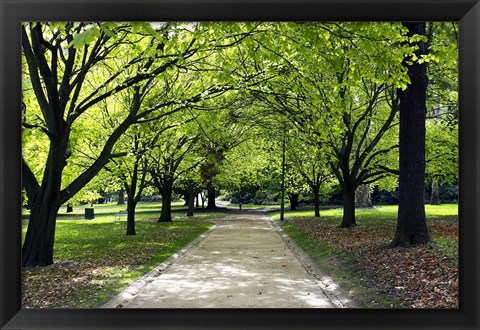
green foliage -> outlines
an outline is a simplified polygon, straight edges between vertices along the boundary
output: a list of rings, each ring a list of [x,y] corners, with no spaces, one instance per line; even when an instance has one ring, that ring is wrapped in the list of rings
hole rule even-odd
[[[366,141],[374,140],[390,110],[389,87],[406,88],[408,78],[401,63],[404,57],[413,55],[413,49],[403,44],[405,30],[398,23],[181,23],[159,23],[133,22],[129,24],[107,22],[90,24],[53,22],[42,26],[45,36],[63,36],[66,51],[72,46],[77,52],[77,65],[81,68],[80,59],[89,52],[88,48],[105,37],[105,49],[109,47],[110,56],[89,67],[79,100],[88,100],[114,90],[110,96],[84,110],[87,115],[77,117],[70,136],[72,154],[64,171],[62,186],[66,187],[99,156],[105,140],[131,111],[132,87],[116,91],[140,72],[146,73],[165,63],[169,69],[152,81],[140,82],[149,92],[144,94],[139,122],[128,131],[132,134],[139,129],[152,137],[158,128],[151,122],[169,115],[169,123],[180,122],[188,117],[197,124],[186,128],[184,124],[177,125],[192,135],[197,128],[206,141],[204,150],[226,151],[259,134],[280,142],[281,120],[287,120],[293,124],[297,141],[314,146],[321,157],[313,160],[322,166],[338,157],[334,151],[352,129],[352,123],[360,123],[352,138],[352,148],[366,152]],[[427,57],[415,60],[428,62],[432,84],[429,88],[431,109],[439,106],[448,116],[456,109],[456,68],[457,60],[456,25],[452,23],[430,23],[429,52]],[[448,160],[439,166],[427,167],[430,177],[443,177],[445,182],[455,178],[456,158],[441,156],[446,146],[455,144],[455,125],[447,134],[442,125],[437,129],[430,125],[427,137],[429,158]],[[211,152],[207,152],[203,168],[204,176],[214,178],[217,173],[223,175],[216,184],[229,185],[228,190],[238,189],[239,182],[259,181],[254,176],[268,157],[258,155],[253,162],[259,162],[257,170],[251,163],[249,169],[237,170],[233,161],[222,165],[214,163]],[[23,139],[24,157],[40,181],[48,152],[48,139],[40,129],[24,129]],[[380,152],[394,146],[399,128],[393,125],[368,154],[380,153],[363,170],[373,173],[378,165],[395,170],[398,159],[395,147],[388,152]],[[42,116],[35,99],[28,73],[24,72],[25,123],[42,126]],[[372,177],[380,188],[392,190],[396,185],[396,178],[385,174]],[[287,189],[305,190],[294,171],[287,173]],[[312,152],[298,153],[301,164],[308,166],[302,157]],[[368,102],[374,102],[374,106],[365,117]],[[178,119],[167,114],[185,111]],[[155,64],[147,66],[141,58],[153,60]],[[410,42],[414,43],[420,36],[412,36]],[[354,166],[355,158],[350,156],[350,166]],[[250,134],[253,126],[257,126],[255,134]],[[115,190],[116,180],[109,180]],[[271,109],[265,109],[265,100]],[[443,141],[435,146],[434,140]],[[376,91],[383,93],[375,96]]]
[[[60,87],[64,80],[69,87],[67,96],[61,103],[63,108],[56,109],[42,99],[48,82],[33,63],[25,47],[22,59],[23,105],[23,157],[40,185],[47,169],[48,156],[55,146],[50,137],[65,134],[56,130],[50,115],[54,113],[57,121],[68,124],[66,162],[61,171],[61,193],[74,203],[91,200],[103,194],[132,184],[134,169],[150,168],[144,179],[151,180],[151,162],[155,160],[162,175],[173,175],[179,192],[193,186],[197,192],[211,184],[237,199],[242,196],[256,202],[278,202],[281,178],[281,155],[284,140],[286,151],[286,193],[310,194],[321,173],[323,179],[320,190],[324,197],[331,194],[334,186],[356,186],[367,182],[386,190],[393,190],[397,187],[398,151],[398,121],[396,91],[407,87],[410,82],[402,61],[428,63],[427,179],[450,184],[458,179],[458,64],[457,23],[427,23],[428,55],[415,59],[413,45],[422,36],[414,36],[407,40],[405,28],[399,23],[383,22],[300,23],[288,22],[217,22],[113,23],[40,22],[22,24],[27,39],[32,40],[33,33],[40,33],[51,46],[44,49],[45,59],[58,80],[51,92],[61,98]],[[100,158],[103,163],[96,176],[89,174]],[[106,144],[110,137],[117,139],[110,150]],[[150,194],[155,191],[150,187],[144,187],[143,193]]]
[[[427,180],[436,180],[439,184],[448,183],[454,183],[458,178],[458,124],[447,126],[443,123],[437,123],[434,121],[427,124],[426,145],[426,174]]]

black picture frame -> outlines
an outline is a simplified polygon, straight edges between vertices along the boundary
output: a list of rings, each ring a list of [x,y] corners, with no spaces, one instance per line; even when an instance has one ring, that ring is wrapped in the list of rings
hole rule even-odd
[[[479,277],[479,232],[480,144],[480,5],[477,0],[423,0],[419,1],[401,0],[384,1],[366,0],[196,0],[122,0],[118,1],[70,0],[0,0],[0,105],[0,329],[224,329],[467,329],[479,329]],[[460,58],[459,131],[460,147],[459,218],[460,308],[451,310],[437,310],[315,309],[119,309],[21,309],[21,266],[20,262],[21,234],[21,113],[20,109],[21,89],[21,54],[20,25],[22,21],[163,21],[167,20],[196,21],[240,21],[244,20],[285,21],[459,21]]]

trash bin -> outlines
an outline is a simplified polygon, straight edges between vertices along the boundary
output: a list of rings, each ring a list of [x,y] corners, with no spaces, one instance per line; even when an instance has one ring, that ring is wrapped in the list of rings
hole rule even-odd
[[[86,208],[85,209],[85,219],[88,220],[94,219],[94,208],[92,207],[88,207]]]

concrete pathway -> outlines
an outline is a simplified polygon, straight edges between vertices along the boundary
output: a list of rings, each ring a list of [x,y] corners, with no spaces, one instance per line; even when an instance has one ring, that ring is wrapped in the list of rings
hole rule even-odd
[[[317,272],[312,272],[311,264],[306,255],[290,241],[272,221],[260,211],[244,211],[230,215],[222,220],[216,220],[213,228],[161,265],[103,306],[105,308],[286,308],[324,308],[349,307],[350,302],[334,283]]]

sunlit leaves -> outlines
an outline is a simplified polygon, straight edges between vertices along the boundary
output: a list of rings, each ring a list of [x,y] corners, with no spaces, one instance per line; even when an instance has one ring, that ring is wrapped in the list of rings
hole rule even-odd
[[[429,109],[440,105],[449,125],[455,125],[457,94],[456,69],[457,62],[456,25],[435,23],[429,43],[429,54],[414,58],[414,43],[425,37],[414,36],[407,40],[405,30],[400,23],[384,22],[373,23],[361,22],[322,23],[264,22],[224,23],[202,22],[133,22],[129,23],[101,22],[85,23],[54,22],[48,23],[25,24],[27,30],[39,24],[46,38],[60,43],[64,58],[75,51],[75,65],[70,82],[74,81],[82,71],[83,58],[88,59],[95,44],[104,39],[98,60],[88,68],[76,102],[68,100],[66,113],[74,122],[70,139],[72,154],[68,160],[63,179],[63,188],[100,154],[104,142],[130,113],[131,89],[137,87],[149,89],[143,98],[139,125],[132,126],[127,134],[146,134],[145,139],[152,138],[153,126],[145,123],[158,120],[168,111],[181,111],[178,115],[168,116],[172,124],[178,125],[178,131],[190,136],[200,133],[208,143],[220,145],[226,150],[237,143],[253,125],[261,126],[262,134],[277,141],[278,123],[287,117],[304,137],[332,159],[335,155],[334,148],[341,149],[344,137],[353,130],[353,123],[360,121],[352,141],[353,149],[365,150],[366,141],[372,141],[390,113],[392,89],[406,89],[410,82],[402,60],[429,64]],[[24,130],[24,154],[37,176],[41,177],[48,149],[46,138],[40,138],[45,123],[25,74],[24,99],[27,108],[26,121],[37,128]],[[397,161],[396,149],[380,154],[375,161],[371,161],[366,169],[370,171],[377,165],[394,168]],[[369,155],[394,145],[398,132],[393,124],[373,149],[366,151]],[[147,76],[165,64],[166,69],[155,76],[148,86],[141,80],[124,90],[131,80],[140,75]],[[98,96],[107,95],[102,101],[82,109]],[[380,183],[383,187],[394,188],[395,180]],[[443,132],[440,127],[429,132],[440,138]],[[116,146],[115,152],[125,151],[129,160],[134,154]],[[57,71],[63,74],[65,67],[60,60]],[[370,101],[374,102],[369,114],[364,115]],[[351,167],[355,161],[353,156],[348,162]],[[183,125],[189,119],[194,125]]]
[[[459,173],[458,172],[458,126],[448,127],[437,119],[436,121],[432,120],[427,123],[426,144],[426,175],[429,180],[435,180],[440,183],[454,183],[458,178]]]
[[[74,48],[78,49],[93,42],[94,40],[100,36],[100,29],[95,26],[75,35],[74,36],[72,41],[69,45],[69,46],[73,46]]]

